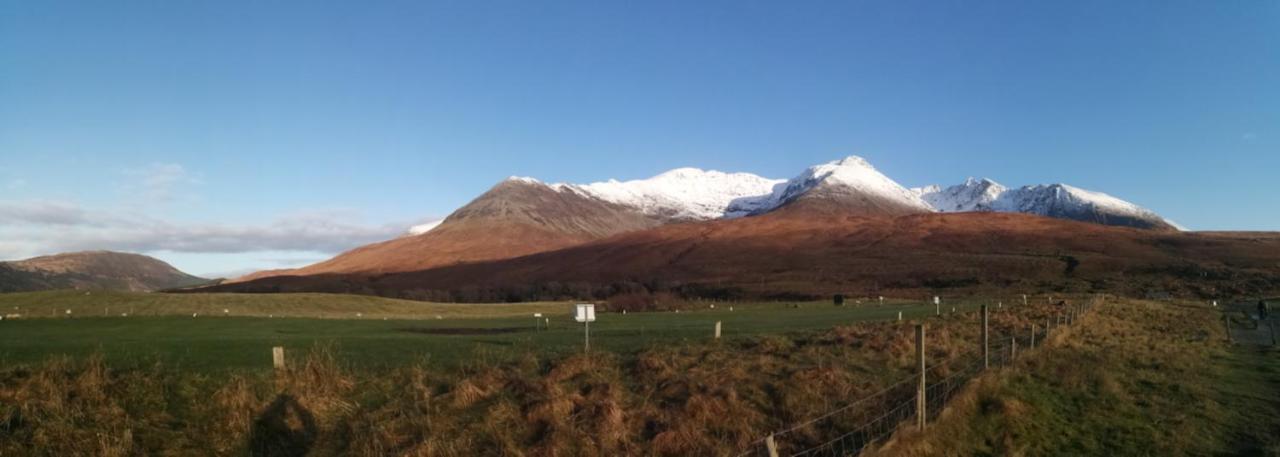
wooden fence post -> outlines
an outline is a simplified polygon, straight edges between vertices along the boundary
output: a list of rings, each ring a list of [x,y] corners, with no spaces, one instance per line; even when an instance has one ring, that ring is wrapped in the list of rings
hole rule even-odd
[[[988,305],[981,305],[981,328],[982,348],[983,366],[984,370],[989,368],[989,334],[988,325],[989,321],[988,310]]]
[[[923,323],[916,326],[916,340],[919,377],[916,402],[917,428],[922,431],[925,429],[927,418],[926,385],[926,362],[925,339],[925,327]]]
[[[721,339],[722,322],[718,320],[715,324],[715,329],[714,333],[715,335],[715,339]]]
[[[273,363],[273,367],[277,370],[283,370],[285,367],[285,357],[284,348],[280,346],[272,347]]]
[[[1032,323],[1030,330],[1030,340],[1029,349],[1034,349],[1035,345],[1036,331],[1037,331],[1036,324]]]
[[[775,439],[773,434],[771,434],[766,437],[765,442],[766,447],[769,457],[777,457],[779,456]]]
[[[1230,321],[1229,314],[1225,313],[1223,315],[1224,326],[1226,334],[1227,341],[1229,344],[1234,342],[1231,332]]]
[[[1017,352],[1017,345],[1016,336],[1011,336],[1010,357],[1010,366],[1016,358]]]

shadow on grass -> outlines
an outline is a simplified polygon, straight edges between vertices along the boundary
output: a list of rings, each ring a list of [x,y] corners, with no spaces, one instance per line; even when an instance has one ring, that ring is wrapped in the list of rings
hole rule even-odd
[[[318,434],[318,430],[314,415],[309,411],[301,406],[293,396],[281,393],[255,420],[249,442],[250,456],[305,456],[314,444]]]

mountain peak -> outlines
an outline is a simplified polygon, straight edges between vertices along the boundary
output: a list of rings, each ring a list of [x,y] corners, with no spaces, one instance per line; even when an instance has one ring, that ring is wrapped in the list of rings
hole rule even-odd
[[[775,196],[776,208],[803,200],[811,201],[805,206],[825,208],[838,211],[864,214],[896,215],[934,211],[931,207],[916,194],[879,172],[863,158],[851,155],[842,159],[810,167],[797,177],[791,179]]]
[[[838,160],[827,163],[826,165],[832,165],[842,167],[859,167],[874,168],[868,161],[861,157],[856,155],[850,155]]]
[[[510,176],[503,180],[503,183],[510,183],[533,184],[544,184],[543,182],[537,179],[530,177],[514,176]]]

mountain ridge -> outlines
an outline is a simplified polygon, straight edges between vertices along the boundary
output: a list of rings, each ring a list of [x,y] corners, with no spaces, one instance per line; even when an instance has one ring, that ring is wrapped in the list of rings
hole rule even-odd
[[[75,252],[41,256],[23,260],[0,262],[0,291],[6,292],[60,289],[98,289],[132,291],[151,291],[207,284],[209,280],[185,273],[162,261],[145,255],[100,250]]]
[[[936,185],[910,189],[940,212],[963,212],[974,211],[1013,212],[1102,224],[1161,230],[1184,230],[1179,225],[1162,217],[1153,211],[1101,192],[1087,190],[1061,183],[1032,185],[1010,188],[988,178],[979,179],[970,177],[960,184],[944,188]]]
[[[1161,229],[1173,227],[1154,222],[1162,219],[1142,213],[1104,210],[1139,207],[1103,194],[1070,187],[1055,187],[1048,190],[1019,190],[1022,200],[1001,199],[1014,192],[990,180],[966,182],[971,187],[982,184],[995,194],[968,202],[946,201],[939,185],[926,190],[906,188],[885,175],[860,156],[851,156],[812,166],[789,180],[771,179],[748,173],[731,173],[687,167],[674,169],[647,179],[623,181],[613,180],[584,184],[546,183],[534,178],[511,176],[437,223],[415,226],[405,236],[352,249],[325,261],[297,269],[262,271],[233,280],[244,281],[270,276],[339,273],[389,273],[414,271],[456,263],[495,260],[554,250],[631,231],[644,230],[663,225],[760,216],[780,211],[887,218],[936,212],[973,211],[1019,212],[1097,223]],[[954,193],[970,192],[963,186]]]

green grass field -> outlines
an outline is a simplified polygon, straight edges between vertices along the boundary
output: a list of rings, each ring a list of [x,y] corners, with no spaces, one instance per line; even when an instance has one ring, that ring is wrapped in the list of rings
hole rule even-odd
[[[0,321],[0,364],[36,363],[58,355],[78,357],[100,352],[111,366],[136,366],[158,362],[203,371],[230,369],[269,369],[271,346],[284,346],[289,354],[299,354],[319,345],[332,347],[343,362],[362,367],[390,367],[414,362],[452,366],[479,358],[504,359],[531,352],[550,357],[583,350],[583,325],[572,321],[570,303],[495,304],[440,304],[357,296],[314,294],[156,294],[49,292],[30,294],[0,294],[0,311],[25,313],[23,318]],[[928,316],[936,312],[931,304],[890,300],[884,306],[852,303],[839,308],[827,302],[791,303],[720,303],[718,307],[678,312],[600,313],[591,328],[592,348],[627,354],[660,344],[711,340],[715,321],[722,321],[724,339],[822,329],[854,321],[895,319],[901,310],[906,318]],[[972,310],[980,301],[947,301],[944,312]],[[533,313],[542,313],[551,326],[535,332]]]

